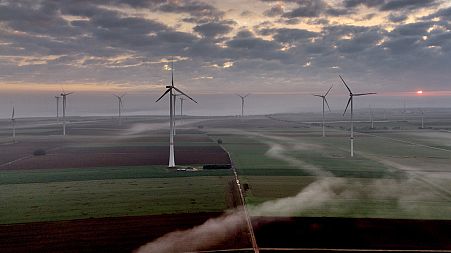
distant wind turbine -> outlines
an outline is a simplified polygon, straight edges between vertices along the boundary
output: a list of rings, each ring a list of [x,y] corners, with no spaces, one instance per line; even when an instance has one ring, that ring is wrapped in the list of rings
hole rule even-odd
[[[178,94],[174,93],[173,96],[173,108],[174,114],[173,127],[174,137],[176,134],[176,122],[177,118],[176,113],[176,107],[177,97],[182,96],[182,94]]]
[[[249,96],[251,94],[247,94],[243,96],[244,95],[235,94],[241,98],[241,116],[244,117],[244,110],[245,98]]]
[[[314,96],[322,98],[322,136],[325,137],[325,106],[326,104],[330,112],[331,110],[326,98],[329,93],[331,90],[333,86],[331,86],[327,92],[323,95],[312,94],[314,95]]]
[[[13,143],[17,142],[16,141],[16,135],[15,120],[15,109],[13,105],[11,118],[12,130],[12,135]]]
[[[407,112],[406,105],[406,99],[404,96],[403,107],[403,121],[406,121],[406,116]]]
[[[59,101],[61,97],[59,96],[55,96],[56,102],[56,119],[58,123],[59,121]]]
[[[182,125],[183,122],[183,104],[184,100],[187,100],[183,97],[181,97],[179,98],[180,102],[180,121]]]
[[[122,123],[121,112],[122,114],[123,103],[122,99],[124,98],[125,94],[119,95],[113,94],[113,96],[115,96],[118,100],[118,115],[119,125],[123,124]]]
[[[181,97],[179,98],[180,102],[180,117],[183,117],[183,104],[184,100],[187,100],[185,98]]]
[[[369,105],[370,115],[371,125],[371,129],[374,129],[374,112],[372,107],[370,106],[372,105]]]
[[[423,109],[419,109],[421,113],[421,129],[424,129],[424,113]]]
[[[63,100],[62,101],[62,105],[63,121],[63,136],[67,135],[66,134],[66,106],[67,96],[73,94],[73,92],[65,93],[64,90],[63,91],[60,95],[61,96]]]
[[[176,91],[181,94],[182,94],[188,98],[196,103],[198,102],[174,86],[173,64],[173,60],[172,62],[171,73],[171,85],[165,87],[168,89],[156,100],[156,102],[160,101],[165,95],[169,93],[169,97],[170,125],[170,139],[169,143],[170,148],[169,159],[169,166],[167,167],[175,167],[174,148],[174,130],[173,132],[174,123],[173,125],[174,119],[174,114],[175,112],[173,108],[174,107],[173,98],[174,100],[173,92]]]
[[[350,138],[351,150],[351,157],[355,156],[354,155],[354,130],[353,111],[353,98],[357,96],[361,96],[377,94],[375,93],[366,93],[354,94],[346,83],[341,76],[340,74],[339,76],[340,78],[343,83],[346,87],[349,92],[349,99],[345,110],[343,116],[345,115],[350,104],[351,106],[351,134]]]

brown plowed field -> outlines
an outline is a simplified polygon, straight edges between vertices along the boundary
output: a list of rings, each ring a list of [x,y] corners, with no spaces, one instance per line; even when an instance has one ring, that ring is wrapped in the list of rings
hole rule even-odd
[[[420,250],[451,250],[451,220],[413,220],[379,219],[337,218],[259,218],[253,219],[256,236],[259,247],[264,248],[315,248],[338,249],[394,249],[411,250],[415,249]]]
[[[119,166],[159,165],[166,165],[168,160],[168,147],[162,146],[153,146],[149,147],[132,147],[92,148],[64,148],[52,151],[44,156],[30,156],[10,164],[4,164],[0,169],[4,170],[37,169],[81,168],[96,167]],[[230,164],[228,156],[219,146],[181,146],[175,148],[175,156],[177,164]]]
[[[122,252],[131,252],[141,246],[167,233],[177,230],[187,229],[203,223],[210,218],[219,216],[222,213],[199,213],[195,214],[179,214],[113,218],[86,219],[80,220],[52,222],[43,222],[22,224],[6,225],[0,225],[0,237],[1,253],[44,252],[48,253],[75,252],[79,253],[84,252],[107,253]],[[246,239],[241,239],[246,237],[242,235],[237,235],[234,239],[227,241],[225,244],[216,246],[215,249],[239,248],[248,247]]]

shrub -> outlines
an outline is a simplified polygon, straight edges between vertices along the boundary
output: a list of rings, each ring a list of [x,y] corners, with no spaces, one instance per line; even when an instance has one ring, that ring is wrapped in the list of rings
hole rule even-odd
[[[229,164],[207,164],[209,165],[204,165],[203,168],[204,170],[221,169],[231,169],[231,165]]]
[[[43,149],[38,149],[34,151],[33,154],[35,156],[41,156],[46,155],[46,151]]]
[[[220,137],[217,141],[218,144],[223,144],[223,141]]]

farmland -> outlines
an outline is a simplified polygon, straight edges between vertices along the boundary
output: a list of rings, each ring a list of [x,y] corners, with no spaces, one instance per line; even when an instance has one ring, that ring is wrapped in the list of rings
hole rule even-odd
[[[333,224],[342,224],[343,232],[360,234],[387,233],[392,220],[400,233],[406,233],[407,239],[395,247],[403,248],[418,237],[417,242],[439,249],[450,247],[442,237],[433,240],[426,228],[446,233],[451,217],[451,178],[449,132],[451,124],[446,115],[436,115],[428,120],[429,129],[419,129],[413,121],[390,120],[376,124],[376,129],[370,129],[364,119],[356,123],[356,157],[349,158],[348,123],[336,115],[331,115],[326,138],[321,137],[321,129],[316,115],[281,114],[268,116],[230,117],[190,117],[178,130],[175,138],[176,163],[183,168],[195,168],[195,171],[180,171],[167,169],[167,131],[163,130],[167,123],[161,116],[148,119],[131,117],[121,126],[106,118],[77,118],[68,128],[69,136],[59,136],[59,126],[48,119],[24,120],[15,144],[9,143],[7,123],[1,127],[0,187],[2,208],[0,214],[0,234],[8,235],[2,244],[22,238],[38,238],[33,232],[33,227],[46,230],[50,233],[57,229],[102,238],[99,242],[85,237],[86,244],[78,242],[75,251],[94,252],[101,249],[131,250],[170,231],[195,226],[239,204],[233,173],[229,170],[201,170],[204,164],[228,164],[230,155],[244,189],[245,197],[256,230],[257,240],[262,247],[321,247],[313,242],[319,238],[327,239],[332,247],[358,247],[361,242],[346,240],[338,242],[331,237]],[[27,242],[39,249],[56,252],[71,240],[79,240],[73,235],[65,234],[55,239],[56,246],[44,240],[40,243],[32,240]],[[249,247],[246,234],[237,234],[231,243],[216,245],[216,249]],[[283,234],[305,234],[312,243],[293,244],[294,238]],[[368,241],[373,247],[392,248],[394,242],[388,238],[377,242]],[[92,229],[83,230],[83,224],[96,224],[103,232],[99,235]],[[11,244],[11,252],[23,251],[20,244]],[[36,149],[46,150],[45,156],[33,155]],[[275,233],[287,239],[271,240]],[[152,222],[157,227],[147,226],[140,222]],[[110,230],[123,235],[116,238]]]
[[[260,126],[253,129],[244,127],[239,130],[224,130],[212,129],[210,135],[214,138],[222,139],[225,147],[229,152],[244,181],[249,184],[250,189],[245,197],[250,205],[257,205],[266,201],[294,195],[313,182],[322,178],[340,178],[344,180],[341,191],[349,192],[349,196],[339,195],[317,207],[289,214],[297,216],[305,216],[371,218],[447,219],[451,219],[451,206],[449,202],[451,195],[451,179],[449,163],[451,156],[451,150],[438,150],[421,144],[431,144],[434,139],[419,140],[417,145],[410,143],[418,133],[403,131],[386,133],[382,132],[357,134],[357,157],[349,159],[347,133],[338,127],[330,127],[327,138],[320,137],[320,129],[307,124],[300,124],[291,118],[289,122],[275,122],[282,127],[274,128],[271,124],[272,119],[257,118]],[[270,215],[285,215],[275,212]],[[424,132],[434,132],[425,128]],[[397,139],[403,137],[404,142]]]
[[[233,191],[232,174],[230,170],[201,170],[204,164],[226,164],[230,163],[227,153],[207,136],[195,128],[179,128],[176,139],[176,160],[179,168],[192,167],[199,171],[185,171],[169,170],[166,165],[168,160],[167,131],[162,130],[165,121],[157,117],[146,121],[132,118],[119,128],[117,122],[100,118],[73,121],[68,128],[68,137],[59,136],[60,126],[45,119],[33,121],[24,118],[22,127],[18,129],[17,144],[9,143],[7,123],[1,128],[0,163],[0,234],[3,234],[2,245],[11,244],[10,252],[28,251],[20,246],[25,243],[32,245],[38,250],[57,252],[72,240],[78,240],[77,236],[64,233],[60,236],[56,245],[32,235],[38,226],[42,233],[51,233],[56,229],[82,234],[92,234],[94,241],[87,245],[82,243],[74,246],[74,251],[93,251],[106,249],[101,243],[111,245],[114,236],[111,231],[128,231],[134,234],[115,239],[124,247],[115,249],[121,252],[125,249],[132,250],[147,241],[160,236],[172,229],[188,227],[201,223],[206,219],[217,216],[225,210],[232,207],[234,203],[230,196]],[[153,221],[154,226],[142,226],[139,221]],[[83,220],[96,225],[82,229]],[[37,150],[43,150],[45,155],[32,155]],[[101,235],[95,232],[98,226],[104,229]],[[98,236],[106,238],[104,242],[94,240]],[[28,231],[33,239],[26,241]],[[26,230],[19,229],[28,226]]]

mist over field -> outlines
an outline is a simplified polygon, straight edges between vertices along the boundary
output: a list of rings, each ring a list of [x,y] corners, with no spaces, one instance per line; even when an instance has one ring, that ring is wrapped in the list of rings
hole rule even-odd
[[[310,94],[252,94],[246,99],[245,114],[250,115],[258,115],[278,113],[291,113],[304,112],[321,113],[321,101]],[[0,94],[0,118],[9,118],[11,114],[11,109],[14,104],[16,117],[52,117],[56,115],[56,101],[54,97],[60,93],[57,89],[54,93],[47,92],[29,93],[14,93],[8,92]],[[67,116],[117,116],[117,101],[112,92],[99,93],[95,92],[76,92],[67,98]],[[230,94],[191,94],[200,104],[195,104],[185,100],[183,111],[185,115],[209,116],[237,115],[241,113],[241,103],[240,98],[231,92]],[[130,115],[167,115],[167,102],[165,97],[160,104],[154,101],[162,94],[156,93],[127,93],[124,99],[123,112],[125,116]],[[387,96],[379,95],[356,100],[355,105],[357,109],[368,110],[369,105],[375,108],[402,108],[404,103],[404,96]],[[436,108],[449,107],[449,98],[445,96],[432,97],[405,97],[407,106],[413,108]],[[339,85],[338,80],[328,99],[333,112],[343,112],[346,105],[345,88]],[[179,114],[180,102],[177,100],[177,114]],[[317,93],[323,92],[318,89]]]

